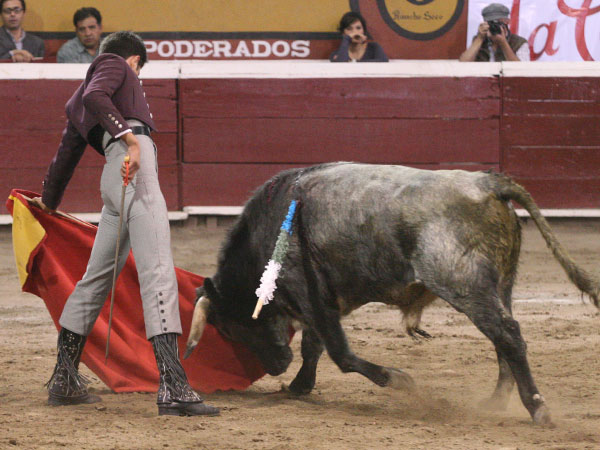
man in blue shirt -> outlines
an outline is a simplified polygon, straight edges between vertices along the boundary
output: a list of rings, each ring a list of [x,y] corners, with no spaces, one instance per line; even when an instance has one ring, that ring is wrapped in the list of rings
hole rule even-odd
[[[76,11],[73,18],[73,22],[75,27],[76,36],[65,43],[59,50],[57,54],[57,63],[91,63],[97,55],[101,40],[102,28],[102,18],[100,13],[96,8],[90,7],[85,7]]]

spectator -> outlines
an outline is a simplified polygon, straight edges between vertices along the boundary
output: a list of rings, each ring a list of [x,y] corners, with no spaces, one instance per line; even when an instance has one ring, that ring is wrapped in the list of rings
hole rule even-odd
[[[102,28],[102,18],[100,13],[95,7],[84,7],[76,11],[73,18],[73,23],[75,27],[76,36],[65,43],[59,50],[57,54],[57,63],[91,63],[97,55],[101,40]]]
[[[25,0],[0,0],[0,6],[3,24],[0,34],[0,59],[12,59],[13,62],[31,62],[36,57],[44,57],[44,41],[38,37],[25,32],[22,25],[26,10]]]
[[[482,9],[482,14],[484,21],[479,25],[477,34],[473,39],[472,43],[466,51],[462,53],[458,60],[463,61],[530,61],[529,47],[526,39],[520,36],[511,33],[508,26],[510,22],[509,17],[509,8],[499,3],[493,3]]]
[[[362,15],[356,12],[348,12],[341,17],[338,30],[342,35],[342,42],[339,48],[330,55],[330,62],[388,62],[388,58],[380,45],[375,42],[367,42],[369,35],[368,35],[366,22]]]

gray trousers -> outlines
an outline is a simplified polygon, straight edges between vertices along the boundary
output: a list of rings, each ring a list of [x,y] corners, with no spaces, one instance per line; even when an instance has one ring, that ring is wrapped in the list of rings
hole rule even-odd
[[[147,339],[162,333],[182,333],[179,311],[178,290],[170,244],[170,232],[166,204],[159,185],[157,171],[156,148],[151,138],[144,135],[137,135],[141,152],[141,166],[135,177],[126,188],[123,226],[121,231],[118,273],[122,270],[131,247],[134,256],[137,269],[143,306]],[[61,326],[73,332],[86,336],[90,333],[111,289],[118,228],[122,186],[120,168],[128,147],[119,139],[105,150],[106,160],[101,179],[101,195],[104,203],[96,237],[86,271],[67,301],[59,321]],[[139,121],[129,121],[130,126],[140,125]],[[104,144],[111,138],[105,133]],[[117,296],[115,304],[120,302]]]

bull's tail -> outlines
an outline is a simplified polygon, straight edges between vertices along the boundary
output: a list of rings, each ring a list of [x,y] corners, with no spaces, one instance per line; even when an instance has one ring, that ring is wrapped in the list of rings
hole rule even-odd
[[[529,193],[521,186],[508,177],[501,175],[497,175],[499,183],[496,187],[499,188],[498,194],[504,201],[513,200],[518,203],[527,210],[553,254],[563,268],[569,278],[579,290],[586,294],[590,297],[597,308],[600,308],[599,298],[600,296],[600,282],[593,277],[586,271],[577,265],[567,252],[558,241],[549,224],[542,214],[538,207]]]

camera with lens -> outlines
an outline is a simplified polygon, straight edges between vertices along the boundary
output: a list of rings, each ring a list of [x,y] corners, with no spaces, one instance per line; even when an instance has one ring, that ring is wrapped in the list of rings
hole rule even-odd
[[[497,20],[490,20],[492,21],[487,21],[487,22],[489,26],[489,30],[492,35],[497,35],[502,33],[502,28],[505,24]]]

